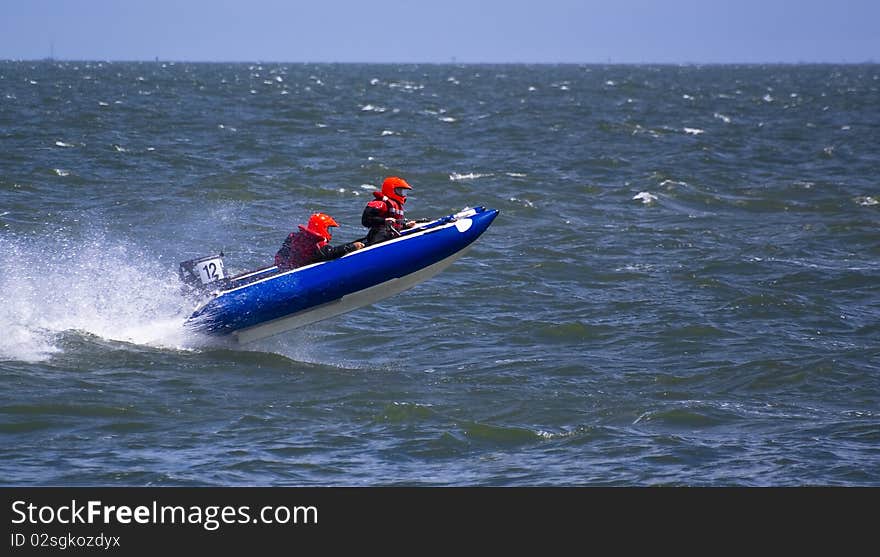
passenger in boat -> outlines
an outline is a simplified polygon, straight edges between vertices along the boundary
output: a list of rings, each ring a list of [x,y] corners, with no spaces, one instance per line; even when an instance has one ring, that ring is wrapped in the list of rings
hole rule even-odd
[[[275,265],[282,270],[287,270],[307,265],[316,262],[334,259],[364,247],[364,243],[357,241],[333,247],[329,243],[332,238],[329,227],[339,227],[335,220],[327,214],[321,213],[314,213],[310,218],[306,226],[298,225],[299,230],[290,233],[275,256]]]
[[[369,229],[366,239],[366,245],[370,245],[385,241],[400,235],[400,231],[415,225],[415,221],[407,221],[404,217],[404,205],[406,201],[406,190],[414,189],[403,179],[395,176],[385,178],[380,191],[373,191],[375,199],[369,202],[362,213],[362,224]]]

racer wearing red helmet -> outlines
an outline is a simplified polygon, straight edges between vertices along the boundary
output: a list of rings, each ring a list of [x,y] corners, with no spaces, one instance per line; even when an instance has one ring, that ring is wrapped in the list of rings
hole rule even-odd
[[[381,191],[373,191],[375,199],[369,202],[362,213],[362,225],[370,229],[366,238],[366,244],[369,245],[381,242],[397,236],[401,230],[412,227],[416,222],[404,220],[404,206],[407,194],[406,190],[414,189],[403,179],[396,176],[389,176],[383,182]]]
[[[364,247],[364,243],[357,241],[333,247],[329,243],[332,238],[330,227],[338,227],[336,221],[328,215],[323,213],[313,213],[306,226],[298,225],[299,230],[290,233],[275,256],[275,265],[282,270],[287,270],[310,264],[319,261],[334,259],[356,250]]]

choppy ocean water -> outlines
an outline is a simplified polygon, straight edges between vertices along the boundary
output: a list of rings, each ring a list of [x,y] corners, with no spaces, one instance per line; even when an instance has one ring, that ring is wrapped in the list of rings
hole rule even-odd
[[[431,486],[880,485],[880,66],[549,66],[222,64],[4,61],[0,65],[0,481],[5,485]],[[233,273],[266,265],[289,230],[319,209],[339,220],[338,242],[361,236],[360,213],[374,186],[391,173],[404,176],[415,188],[406,207],[411,218],[437,217],[479,204],[502,212],[469,253],[440,275],[390,300],[240,349],[187,336],[181,326],[191,307],[178,288],[177,262],[222,250]]]

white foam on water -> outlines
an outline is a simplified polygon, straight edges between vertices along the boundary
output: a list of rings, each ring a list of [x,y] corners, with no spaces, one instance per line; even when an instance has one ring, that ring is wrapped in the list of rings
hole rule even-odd
[[[392,82],[388,84],[388,88],[396,89],[398,88],[407,91],[415,91],[419,90],[424,89],[424,85],[409,81],[403,81],[399,82]]]
[[[491,173],[475,173],[453,173],[449,175],[450,181],[458,181],[471,180],[486,177],[490,177],[494,175]]]
[[[677,181],[669,179],[665,179],[658,185],[662,187],[667,187],[668,190],[676,186],[687,186],[687,183],[682,181]]]
[[[176,274],[130,245],[95,235],[87,239],[71,240],[60,230],[53,235],[40,237],[0,236],[0,359],[27,361],[44,361],[63,349],[58,344],[61,333],[79,331],[110,340],[167,348],[181,349],[190,347],[195,340],[183,329],[183,323],[194,305],[182,296]]]
[[[525,207],[528,207],[533,208],[535,204],[531,201],[526,199],[522,199],[515,197],[510,197],[509,200],[510,201],[514,203],[518,203]]]
[[[632,200],[641,200],[643,204],[650,204],[657,200],[657,196],[650,193],[651,192],[643,191],[633,196]]]

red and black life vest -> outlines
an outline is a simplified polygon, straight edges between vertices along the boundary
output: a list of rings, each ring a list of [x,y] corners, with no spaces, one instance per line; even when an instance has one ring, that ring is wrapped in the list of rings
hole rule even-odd
[[[283,269],[291,269],[307,265],[315,261],[321,247],[329,243],[326,239],[299,224],[299,230],[295,232],[290,233],[275,256],[275,265]]]
[[[373,194],[376,199],[367,204],[368,206],[379,210],[382,218],[391,218],[395,219],[394,227],[399,230],[403,229],[405,221],[403,205],[392,199],[387,197],[379,191],[374,191]]]

